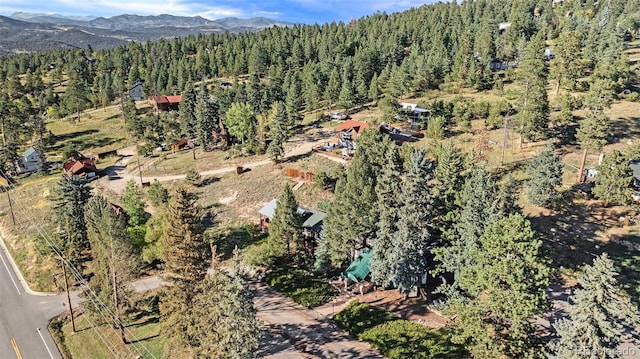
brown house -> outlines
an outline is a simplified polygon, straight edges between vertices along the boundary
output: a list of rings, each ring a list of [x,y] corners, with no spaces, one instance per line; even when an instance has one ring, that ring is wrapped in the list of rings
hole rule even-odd
[[[84,177],[91,178],[95,177],[97,173],[97,169],[93,160],[88,158],[82,158],[80,159],[70,159],[63,163],[63,174],[67,176],[79,176]]]
[[[176,95],[170,96],[163,95],[159,96],[155,96],[149,97],[149,104],[153,107],[155,112],[158,113],[162,111],[177,111],[179,107],[181,100],[181,95]]]

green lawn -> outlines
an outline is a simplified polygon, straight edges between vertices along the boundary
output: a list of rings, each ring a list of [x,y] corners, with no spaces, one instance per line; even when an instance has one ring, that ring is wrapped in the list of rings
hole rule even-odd
[[[443,329],[435,330],[414,322],[401,319],[382,309],[354,300],[333,318],[339,326],[361,340],[369,343],[387,357],[391,359],[436,358],[443,359],[447,358],[456,359],[469,357],[466,351],[460,346],[450,342],[450,333]]]
[[[110,359],[116,357],[121,358],[133,358],[140,354],[144,358],[162,358],[162,338],[160,334],[159,313],[156,305],[149,311],[142,310],[126,320],[126,336],[129,343],[124,345],[120,339],[119,334],[111,325],[97,324],[85,315],[81,315],[76,318],[76,332],[72,334],[70,322],[65,321],[61,328],[64,338],[63,348],[61,351],[67,351],[73,358]],[[61,338],[57,336],[59,347]]]
[[[312,273],[295,268],[280,268],[267,273],[265,277],[267,283],[276,290],[286,295],[299,304],[308,308],[313,308],[319,306],[328,302],[339,293],[337,290],[323,279],[316,278]]]

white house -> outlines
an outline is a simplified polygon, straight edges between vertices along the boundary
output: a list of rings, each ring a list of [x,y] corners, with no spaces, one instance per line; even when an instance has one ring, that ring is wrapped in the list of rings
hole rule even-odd
[[[23,173],[36,172],[38,169],[38,155],[36,151],[32,146],[24,152],[20,158],[17,166],[19,173]]]
[[[413,127],[414,126],[419,125],[423,123],[423,122],[429,114],[429,110],[418,105],[414,103],[408,103],[402,102],[404,103],[400,103],[401,107],[401,111],[407,115],[407,119]]]

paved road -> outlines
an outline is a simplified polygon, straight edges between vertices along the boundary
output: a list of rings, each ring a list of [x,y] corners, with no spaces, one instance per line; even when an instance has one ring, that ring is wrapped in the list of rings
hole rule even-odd
[[[20,358],[31,359],[62,358],[47,328],[49,319],[64,311],[64,300],[62,296],[56,295],[51,296],[35,295],[23,286],[23,280],[15,271],[10,258],[6,254],[3,245],[0,251],[0,358]]]

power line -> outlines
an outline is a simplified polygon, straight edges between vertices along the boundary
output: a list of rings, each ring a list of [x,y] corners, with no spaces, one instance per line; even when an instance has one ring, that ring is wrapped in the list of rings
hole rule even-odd
[[[124,329],[128,337],[133,338],[132,342],[130,346],[125,345],[125,349],[134,357],[142,357],[143,354],[133,342],[142,347],[151,358],[156,358],[149,350],[124,324],[98,296],[93,289],[90,288],[80,273],[70,261],[66,259],[62,251],[44,229],[42,224],[35,223],[33,216],[27,216],[42,237],[73,275],[85,290],[86,296],[98,310],[105,323],[112,322],[117,325],[121,325]],[[108,344],[106,339],[100,331],[95,330],[100,338],[115,357],[117,357],[116,351]],[[20,198],[16,200],[16,205],[20,207],[23,215],[29,212],[24,205],[24,199]],[[14,190],[18,196],[20,195],[15,185],[10,183],[9,188]],[[86,315],[86,319],[97,329],[97,325]],[[2,169],[0,169],[0,174],[8,178]],[[138,355],[132,352],[132,347],[136,351]],[[103,311],[107,312],[106,316]]]

